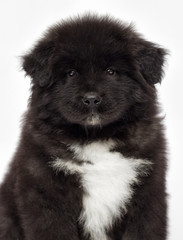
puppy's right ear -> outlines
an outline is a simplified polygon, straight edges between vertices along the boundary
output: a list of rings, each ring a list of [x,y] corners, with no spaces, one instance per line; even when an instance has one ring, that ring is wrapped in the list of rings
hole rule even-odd
[[[47,86],[52,82],[51,75],[51,70],[50,66],[54,48],[54,46],[53,42],[49,41],[42,40],[36,45],[32,51],[24,56],[23,55],[23,60],[22,67],[26,74],[30,76],[31,77],[34,84],[37,85],[37,84],[42,87]]]

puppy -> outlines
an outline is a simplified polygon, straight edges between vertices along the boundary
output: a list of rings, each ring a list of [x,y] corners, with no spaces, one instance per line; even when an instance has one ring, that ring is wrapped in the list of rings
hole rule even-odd
[[[32,81],[31,95],[27,112],[25,116],[20,142],[9,170],[0,188],[0,240],[166,240],[166,195],[165,184],[166,162],[166,149],[162,123],[159,113],[155,84],[161,82],[166,51],[155,44],[145,40],[129,26],[109,17],[101,17],[90,15],[80,17],[59,23],[49,29],[33,48],[30,52],[23,56],[22,66],[27,75],[31,77]]]

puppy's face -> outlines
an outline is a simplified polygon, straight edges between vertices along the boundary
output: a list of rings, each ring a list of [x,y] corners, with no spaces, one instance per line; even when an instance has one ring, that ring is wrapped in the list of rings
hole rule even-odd
[[[33,83],[39,91],[39,98],[42,115],[50,117],[50,113],[57,117],[57,122],[65,121],[71,124],[78,124],[93,127],[103,126],[116,121],[129,118],[129,111],[141,112],[152,97],[153,84],[160,82],[163,62],[164,50],[157,47],[152,44],[141,39],[128,27],[112,22],[108,19],[84,18],[79,20],[58,25],[51,29],[43,40],[41,40],[31,53],[25,56],[23,66],[25,70],[33,79]]]
[[[66,46],[63,45],[57,49],[58,56],[52,70],[52,74],[55,78],[53,86],[54,102],[56,109],[70,122],[90,126],[102,126],[117,120],[122,117],[127,109],[134,103],[133,96],[136,94],[142,95],[142,91],[140,85],[135,80],[130,77],[130,74],[133,70],[133,65],[129,63],[126,63],[127,59],[125,61],[124,53],[117,54],[117,49],[113,52],[117,43],[114,39],[110,44],[104,39],[100,42],[94,42],[90,35],[85,43],[82,38],[75,40],[79,43],[71,42],[69,44],[70,49],[68,49],[67,42]],[[65,51],[67,55],[63,55]]]

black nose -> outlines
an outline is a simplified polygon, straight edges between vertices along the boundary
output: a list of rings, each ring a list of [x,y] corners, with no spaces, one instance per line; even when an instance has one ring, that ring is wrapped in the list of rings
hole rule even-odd
[[[101,97],[95,92],[89,92],[87,93],[86,93],[82,99],[83,103],[89,107],[95,107],[101,103]]]

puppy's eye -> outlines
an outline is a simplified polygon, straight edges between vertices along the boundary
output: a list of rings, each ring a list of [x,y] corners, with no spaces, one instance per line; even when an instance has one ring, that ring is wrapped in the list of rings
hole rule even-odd
[[[67,76],[69,77],[73,77],[77,74],[76,70],[71,70],[67,72]]]
[[[111,68],[107,68],[106,71],[107,74],[112,76],[113,75],[117,74],[116,73],[116,71],[115,70]]]

